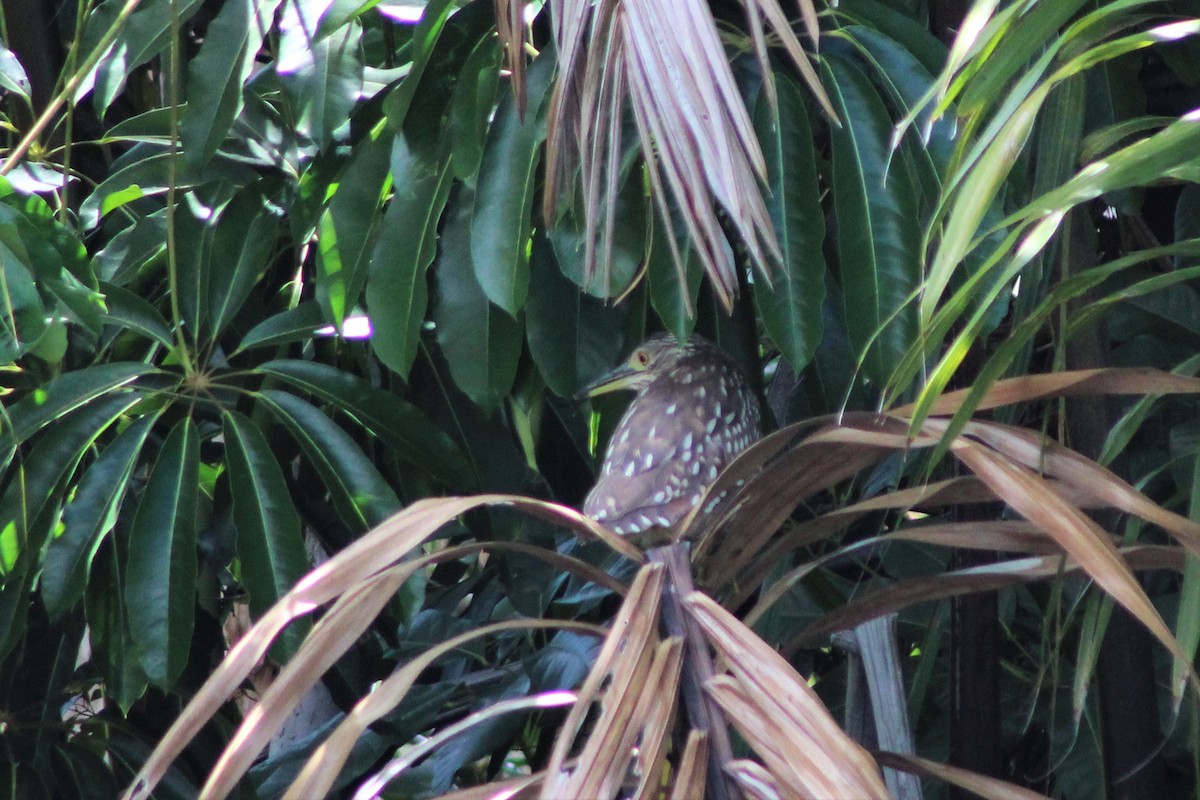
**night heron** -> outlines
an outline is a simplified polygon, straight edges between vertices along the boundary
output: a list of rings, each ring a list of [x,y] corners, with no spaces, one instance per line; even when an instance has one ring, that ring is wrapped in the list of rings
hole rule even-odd
[[[671,527],[695,506],[724,466],[760,437],[760,409],[757,399],[733,359],[704,338],[694,334],[683,346],[670,334],[658,334],[643,342],[623,365],[584,389],[588,397],[625,388],[638,391],[612,435],[597,483],[584,502],[584,513],[619,534],[640,533],[654,527]]]

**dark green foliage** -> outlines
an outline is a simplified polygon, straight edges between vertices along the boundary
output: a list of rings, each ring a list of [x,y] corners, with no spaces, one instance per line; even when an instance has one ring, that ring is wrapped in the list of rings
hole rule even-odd
[[[606,272],[585,279],[583,202],[570,185],[552,221],[541,216],[556,57],[545,10],[536,22],[523,115],[501,66],[490,0],[431,1],[418,24],[395,22],[390,4],[310,0],[147,0],[125,21],[120,0],[105,0],[79,22],[77,48],[49,74],[26,74],[22,41],[0,45],[5,177],[0,178],[0,740],[6,760],[0,783],[22,797],[113,797],[227,647],[220,630],[243,606],[257,619],[314,565],[314,552],[342,548],[401,508],[432,496],[512,491],[577,504],[621,404],[584,405],[567,399],[652,329],[719,338],[765,386],[776,421],[914,402],[921,418],[945,388],[975,387],[959,426],[996,379],[1070,367],[1065,343],[1096,336],[1109,364],[1200,373],[1200,204],[1196,107],[1194,28],[1155,31],[1168,21],[1104,3],[1004,3],[991,18],[992,49],[967,52],[956,64],[907,3],[846,0],[826,11],[818,69],[841,124],[822,114],[781,57],[766,76],[751,58],[737,62],[766,168],[762,187],[782,255],[770,281],[742,263],[741,327],[724,321],[687,239],[677,198],[662,220],[628,119]],[[410,581],[325,681],[341,711],[427,645],[495,621],[525,615],[607,622],[611,593],[528,551],[496,549],[432,565]],[[1021,709],[1004,731],[1014,745],[1037,739],[1041,763],[1068,795],[1097,793],[1099,758],[1086,691],[1103,628],[1101,600],[1068,579],[1003,595],[1005,697]],[[580,685],[599,645],[579,632],[498,635],[437,662],[405,705],[365,734],[338,786],[349,787],[413,738],[503,699]],[[1193,516],[1200,511],[1200,437],[1193,398],[1116,406],[1104,459],[1162,505]],[[396,789],[426,795],[520,771],[511,759],[544,760],[558,717],[545,712],[490,720],[438,750]],[[806,576],[757,625],[763,637],[785,646],[796,629],[872,586],[948,570],[942,550],[910,543]],[[945,610],[918,605],[899,622],[921,754],[945,756]],[[499,512],[468,514],[446,542],[514,542],[621,572],[629,565],[552,527]],[[930,463],[898,458],[796,511],[797,522],[927,476]],[[191,796],[220,751],[239,712],[231,706],[162,783],[162,796]],[[275,797],[322,738],[319,730],[257,764],[245,796]],[[50,86],[80,79],[19,165],[8,157],[30,129],[29,81]],[[1155,577],[1149,593],[1163,607],[1189,609],[1200,599],[1200,571],[1191,560],[1182,578]],[[837,705],[841,660],[807,650],[796,656]],[[1171,759],[1195,750],[1194,706],[1187,704],[1164,746]],[[1061,408],[1030,404],[1003,413],[1057,437]],[[847,543],[905,524],[882,511],[850,526]],[[1200,625],[1181,612],[1175,634],[1194,653]],[[787,553],[762,588],[818,552]],[[308,628],[295,627],[271,656],[285,659]],[[731,25],[725,43],[733,57],[751,42]],[[1084,243],[1063,233],[1070,215],[1086,220]],[[71,20],[75,3],[38,0]],[[104,698],[83,715],[64,708]],[[682,284],[669,240],[683,252]]]

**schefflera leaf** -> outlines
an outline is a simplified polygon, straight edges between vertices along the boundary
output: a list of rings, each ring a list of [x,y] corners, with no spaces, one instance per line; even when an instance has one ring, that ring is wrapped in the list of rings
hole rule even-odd
[[[288,392],[270,389],[258,393],[257,397],[294,438],[307,459],[317,471],[329,492],[331,504],[350,530],[364,531],[378,524],[400,508],[400,503],[393,490],[351,437],[322,411],[306,401]]]
[[[188,417],[174,426],[163,445],[138,506],[130,536],[125,592],[131,634],[139,652],[139,660],[150,682],[164,689],[170,688],[186,666],[195,620],[197,565],[197,521],[199,480],[199,438],[195,423]]]
[[[180,136],[184,145],[184,156],[192,167],[202,167],[216,152],[224,140],[243,106],[242,89],[250,75],[265,32],[270,28],[274,15],[283,0],[231,0],[223,5],[209,26],[198,54],[189,65],[187,91],[188,103],[180,123]]]
[[[304,544],[300,517],[292,501],[278,460],[261,431],[244,415],[231,411],[224,414],[223,429],[226,447],[227,465],[242,584],[249,596],[249,605],[252,617],[257,619],[291,588],[308,569],[309,564]],[[284,638],[285,649],[291,654],[300,638],[294,635]]]
[[[300,360],[274,360],[261,365],[259,369],[321,399],[349,416],[393,449],[398,458],[426,472],[447,486],[457,491],[471,484],[472,476],[470,466],[458,445],[419,408],[390,392],[376,387],[359,377],[326,364]]]
[[[106,535],[113,527],[129,487],[129,480],[158,414],[149,414],[134,421],[111,442],[80,479],[73,498],[63,511],[61,534],[51,540],[46,552],[40,583],[44,605],[52,618],[57,618],[71,609],[83,595],[89,580],[92,560]]]

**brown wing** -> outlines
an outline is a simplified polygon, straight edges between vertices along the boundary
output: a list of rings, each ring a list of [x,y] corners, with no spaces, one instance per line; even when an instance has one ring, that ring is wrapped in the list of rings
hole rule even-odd
[[[682,393],[679,386],[659,381],[635,400],[613,434],[603,472],[584,504],[584,513],[620,534],[638,533],[654,526],[669,526],[683,517],[696,503],[724,466],[744,445],[733,452],[726,442],[712,440],[714,408],[704,394],[698,394],[699,386],[689,386]]]

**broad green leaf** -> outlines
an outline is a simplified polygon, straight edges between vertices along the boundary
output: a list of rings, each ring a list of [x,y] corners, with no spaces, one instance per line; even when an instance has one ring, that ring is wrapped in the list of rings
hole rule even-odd
[[[675,228],[684,232],[680,246],[685,280],[681,283],[675,261],[667,237],[672,235],[666,222],[656,216],[654,223],[649,254],[646,259],[648,291],[650,303],[668,331],[675,335],[678,340],[683,341],[693,332],[697,321],[697,301],[704,271],[682,225]]]
[[[86,229],[95,228],[104,216],[136,200],[167,193],[170,154],[150,145],[139,145],[140,150],[114,171],[83,201],[79,213],[82,226]],[[190,189],[205,183],[223,181],[233,185],[242,185],[250,182],[257,176],[250,167],[222,156],[214,158],[201,168],[188,169],[181,153],[176,153],[176,190]]]
[[[417,353],[428,300],[426,271],[436,255],[438,225],[450,191],[452,175],[445,149],[414,146],[403,131],[394,138],[391,165],[395,191],[384,215],[382,229],[370,262],[366,299],[373,330],[372,346],[382,362],[403,377],[407,377]]]
[[[138,649],[138,659],[150,682],[165,690],[173,685],[185,667],[191,645],[196,600],[199,475],[199,440],[196,426],[189,417],[176,424],[164,442],[138,504],[130,535],[128,563],[126,569],[125,599],[131,635]]]
[[[524,305],[529,279],[528,253],[533,195],[536,187],[536,172],[546,131],[541,109],[552,72],[552,61],[548,55],[535,61],[529,72],[527,83],[529,106],[522,120],[511,91],[503,96],[489,132],[481,162],[474,202],[474,219],[470,229],[470,245],[475,276],[490,301],[514,317]]]
[[[481,39],[463,65],[451,101],[449,119],[453,166],[455,178],[472,183],[480,166],[499,82],[499,64],[501,52],[489,35]]]
[[[588,381],[616,363],[622,342],[619,333],[626,313],[582,292],[559,271],[550,244],[544,236],[534,235],[531,260],[532,284],[526,309],[527,336],[530,352],[549,388],[560,396],[570,397]]]
[[[384,109],[393,132],[401,130],[424,71],[449,17],[455,9],[454,0],[433,0],[425,5],[421,19],[413,30],[411,44],[411,66],[408,75],[385,100]]]
[[[165,213],[159,213],[139,218],[133,225],[125,228],[111,238],[102,250],[96,253],[91,262],[91,269],[99,280],[123,286],[156,258],[162,258],[166,251]]]
[[[293,0],[284,4],[279,23],[279,53],[274,67],[291,100],[298,130],[324,150],[331,142],[338,128],[345,124],[358,99],[362,86],[363,64],[361,54],[362,25],[355,20],[324,36],[317,35],[320,20],[330,5],[329,0]]]
[[[264,34],[271,26],[276,10],[284,0],[228,0],[209,25],[199,52],[188,66],[187,107],[179,123],[179,134],[184,146],[184,155],[191,168],[201,167],[214,155],[224,140],[243,105],[242,88],[251,73]]]
[[[242,306],[269,264],[269,259],[275,252],[281,227],[277,214],[270,209],[261,196],[261,184],[252,184],[248,189],[236,196],[221,213],[211,248],[210,279],[208,283],[208,324],[214,338],[220,335]]]
[[[129,17],[115,39],[98,63],[93,74],[88,77],[76,92],[77,100],[94,87],[93,103],[99,116],[103,117],[111,104],[124,88],[126,80],[132,70],[162,52],[168,46],[173,16],[177,15],[179,24],[183,24],[203,6],[203,0],[143,0]],[[90,55],[116,22],[124,7],[129,5],[127,0],[104,0],[88,15],[83,37],[81,54]]]
[[[917,107],[934,78],[932,73],[922,61],[888,34],[895,34],[894,28],[886,28],[887,35],[880,30],[855,25],[847,27],[838,33],[854,41],[860,55],[872,68],[871,80],[877,85],[885,88],[893,110],[907,114]],[[927,196],[933,196],[940,190],[942,178],[952,165],[955,142],[958,137],[952,110],[936,120],[929,111],[919,114],[917,120],[918,132],[909,133],[904,139],[905,143],[920,144],[916,149],[922,189]]]
[[[835,9],[838,13],[856,21],[871,30],[884,31],[922,64],[926,71],[932,74],[941,70],[946,61],[947,49],[923,24],[877,0],[842,0]]]
[[[25,570],[13,578],[0,582],[0,660],[5,659],[14,648],[20,642],[26,628],[30,606],[30,594],[36,574],[34,570]]]
[[[651,257],[655,257],[655,248],[663,247],[662,257],[673,260],[666,238],[659,239],[658,229],[666,230],[668,224],[658,215],[649,218],[643,170],[631,170],[619,192],[613,227],[612,253],[605,254],[597,244],[599,267],[592,276],[585,273],[587,227],[577,213],[568,213],[547,231],[561,271],[576,284],[592,295],[606,299],[620,295],[629,286],[643,266],[649,249]],[[687,242],[686,227],[677,217],[672,222],[679,241]],[[647,241],[650,225],[655,229],[653,243]],[[677,282],[677,274],[672,260],[671,273]],[[581,208],[582,200],[577,198],[576,209]],[[694,316],[696,306],[692,301],[691,309]],[[682,302],[682,296],[676,296],[675,301]],[[688,299],[693,300],[694,291]]]
[[[767,162],[769,194],[767,203],[782,255],[782,270],[778,271],[770,286],[761,281],[754,284],[755,301],[771,339],[798,373],[812,358],[821,339],[823,324],[821,310],[825,295],[824,282],[826,267],[823,255],[825,220],[820,201],[815,150],[803,96],[799,88],[789,77],[779,74],[776,81],[777,101],[773,110],[765,94],[760,95],[755,111],[755,128]],[[846,124],[860,124],[855,119]]]
[[[1183,188],[1178,198],[1175,213],[1175,241],[1183,241],[1200,237],[1200,186],[1192,184]],[[1200,261],[1194,257],[1190,258],[1176,257],[1175,262],[1176,269],[1181,269],[1197,265]]]
[[[249,605],[252,616],[257,619],[293,586],[310,568],[304,543],[300,518],[293,504],[278,459],[260,430],[244,415],[231,411],[224,414],[223,427],[226,445],[226,458],[237,538],[237,552],[241,567],[241,581],[249,596]]]
[[[0,220],[15,222],[17,234],[27,249],[36,272],[45,279],[65,270],[88,289],[95,289],[96,277],[90,267],[88,252],[77,231],[61,222],[57,212],[42,197],[26,195],[14,190],[6,183],[0,181]],[[8,242],[8,228],[4,227],[4,239]]]
[[[10,575],[22,561],[26,570],[34,565],[29,558],[37,558],[58,517],[59,488],[97,438],[123,413],[140,399],[131,392],[99,398],[61,418],[40,437],[30,452],[18,462],[17,473],[0,499],[0,575]]]
[[[40,198],[26,198],[10,193],[0,198],[0,315],[0,352],[23,354],[42,336],[51,320],[66,317],[80,323],[94,334],[99,334],[101,299],[96,290],[96,281],[90,271],[85,248],[77,236],[54,219],[51,211]]]
[[[138,377],[154,370],[151,366],[140,363],[112,362],[70,372],[48,382],[6,409],[0,419],[0,465],[7,464],[16,448],[44,426],[59,419],[71,411],[112,391],[126,391],[121,388]]]
[[[45,308],[33,276],[20,256],[0,241],[0,310],[0,365],[11,364],[30,350],[46,329],[49,310]]]
[[[179,310],[182,332],[190,342],[198,345],[210,336],[209,314],[210,308],[208,301],[211,293],[218,291],[211,268],[215,260],[212,251],[218,228],[218,219],[213,215],[198,216],[184,203],[176,212],[174,217],[176,258],[175,306]]]
[[[105,448],[99,457],[83,474],[69,503],[63,511],[61,531],[51,540],[46,552],[40,584],[44,606],[53,619],[71,610],[83,595],[88,582],[92,561],[104,538],[113,527],[129,486],[131,475],[157,416],[152,414],[138,419]]]
[[[521,348],[521,324],[491,302],[478,284],[472,262],[471,238],[473,199],[469,192],[462,190],[445,224],[441,239],[441,247],[435,267],[435,290],[433,314],[439,344],[445,356],[454,382],[474,403],[486,409],[495,410],[514,383]]]
[[[1188,612],[1200,603],[1200,559],[1189,552],[1180,590],[1179,607],[1180,611],[1176,624],[1176,636],[1184,652],[1194,656],[1200,643],[1200,615]],[[1193,447],[1190,481],[1190,496],[1188,500],[1188,517],[1194,520],[1200,517],[1200,452]],[[1181,685],[1185,679],[1183,664],[1173,664],[1171,686]]]
[[[392,134],[380,126],[358,145],[338,180],[333,198],[318,223],[317,277],[316,294],[329,319],[340,329],[345,317],[357,302],[368,273],[368,261],[374,240],[377,235],[382,200],[389,183],[389,156],[393,148]]]
[[[107,309],[104,318],[105,323],[119,328],[132,330],[169,348],[174,348],[171,331],[167,323],[153,306],[139,296],[119,286],[108,284],[102,284]]]
[[[353,530],[364,531],[378,524],[400,508],[400,503],[394,492],[350,436],[321,411],[305,401],[289,393],[267,389],[255,395],[287,429],[320,475],[330,493],[332,504],[346,524]]]
[[[270,346],[311,340],[315,332],[325,324],[326,320],[321,308],[316,301],[306,301],[295,307],[269,317],[256,325],[244,336],[235,353],[257,347]]]
[[[121,563],[115,553],[119,548],[123,553],[125,548],[108,547],[101,549],[96,560],[93,579],[88,582],[85,597],[86,614],[93,648],[93,657],[99,666],[104,680],[105,692],[126,714],[147,689],[147,678],[139,663],[138,650],[131,632],[125,592],[126,578]],[[122,521],[119,531],[127,536],[128,521]]]
[[[310,361],[278,360],[262,364],[257,371],[275,376],[302,390],[310,392],[350,416],[393,449],[396,456],[429,473],[448,487],[463,487],[471,484],[470,468],[457,445],[418,408],[392,393],[375,387],[358,377],[331,366]]]
[[[916,337],[915,293],[921,274],[919,215],[914,181],[905,161],[892,158],[889,146],[893,126],[881,99],[862,72],[844,59],[829,57],[823,73],[838,116],[846,121],[842,128],[831,131],[834,208],[837,217],[839,270],[847,309],[846,327],[868,378],[882,386],[895,365]]]

